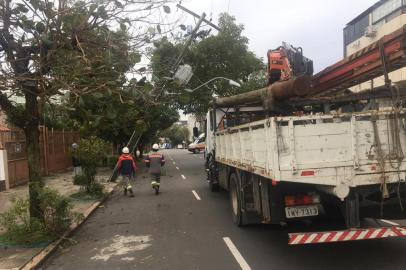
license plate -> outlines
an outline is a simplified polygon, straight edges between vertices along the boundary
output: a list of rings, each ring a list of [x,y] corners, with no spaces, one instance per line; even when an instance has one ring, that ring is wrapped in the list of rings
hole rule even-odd
[[[285,211],[287,219],[288,218],[295,218],[313,216],[317,216],[318,214],[318,207],[314,205],[310,206],[303,206],[289,207],[285,207]]]

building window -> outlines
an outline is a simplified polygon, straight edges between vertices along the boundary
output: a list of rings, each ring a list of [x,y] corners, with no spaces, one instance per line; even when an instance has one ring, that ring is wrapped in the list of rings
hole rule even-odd
[[[345,45],[347,45],[362,37],[364,35],[365,31],[369,24],[369,15],[366,15],[360,19],[353,24],[347,26],[344,30],[344,41]]]
[[[384,3],[380,6],[373,10],[372,15],[372,23],[374,24],[381,20],[393,12],[402,7],[402,1],[402,0],[388,0],[388,1]],[[404,0],[403,0],[405,3],[406,1]]]

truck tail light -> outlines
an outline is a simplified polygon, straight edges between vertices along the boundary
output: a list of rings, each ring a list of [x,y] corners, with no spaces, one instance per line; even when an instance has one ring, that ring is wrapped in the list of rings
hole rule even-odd
[[[315,174],[315,172],[313,171],[302,171],[301,174],[301,176],[314,176]]]
[[[319,195],[313,194],[309,195],[301,195],[289,196],[285,196],[285,206],[294,206],[307,205],[316,204],[320,203],[320,199]]]
[[[295,197],[293,196],[285,196],[285,206],[294,206],[295,204]]]

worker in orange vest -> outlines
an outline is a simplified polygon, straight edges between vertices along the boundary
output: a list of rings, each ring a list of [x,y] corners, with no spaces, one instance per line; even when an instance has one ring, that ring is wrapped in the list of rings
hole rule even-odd
[[[117,165],[117,169],[122,178],[122,182],[124,189],[124,195],[127,195],[127,192],[129,192],[131,197],[133,197],[134,196],[131,184],[131,180],[132,176],[138,169],[135,162],[133,158],[129,153],[129,151],[128,147],[124,147],[122,150],[122,154],[119,158]]]

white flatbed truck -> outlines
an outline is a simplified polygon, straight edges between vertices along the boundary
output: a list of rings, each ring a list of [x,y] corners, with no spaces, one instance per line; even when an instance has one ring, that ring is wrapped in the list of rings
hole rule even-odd
[[[217,192],[220,188],[229,191],[233,221],[239,226],[255,223],[281,224],[300,219],[312,219],[323,215],[335,219],[342,217],[348,229],[344,231],[291,234],[289,244],[298,244],[357,240],[406,235],[406,231],[401,227],[362,229],[360,220],[365,217],[372,218],[400,219],[406,216],[403,210],[406,193],[406,161],[404,157],[406,150],[406,110],[385,109],[359,112],[293,116],[265,116],[263,107],[240,106],[236,108],[214,108],[208,112],[206,127],[206,168],[211,190]]]

